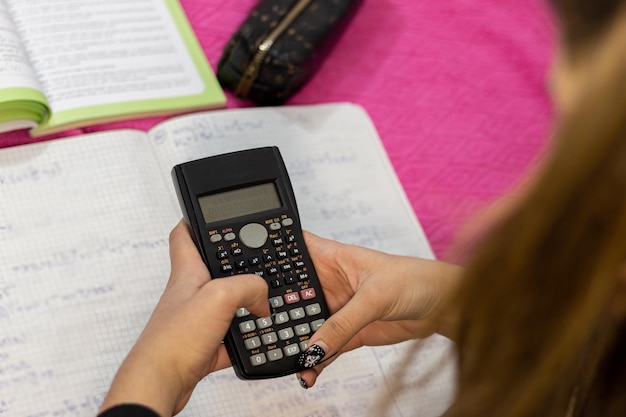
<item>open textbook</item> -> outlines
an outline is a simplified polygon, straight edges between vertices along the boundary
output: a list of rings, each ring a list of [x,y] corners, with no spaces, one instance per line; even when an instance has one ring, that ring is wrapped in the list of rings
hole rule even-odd
[[[116,370],[144,326],[165,285],[169,274],[168,234],[182,216],[169,172],[175,164],[211,155],[254,147],[274,145],[280,148],[292,181],[304,229],[325,237],[393,253],[432,258],[432,251],[403,191],[375,129],[365,111],[357,105],[342,104],[223,110],[176,117],[147,132],[122,130],[62,139],[0,150],[0,416],[94,416]],[[294,376],[262,381],[240,381],[230,368],[211,374],[200,383],[182,416],[366,417],[381,397],[389,397],[402,369],[408,390],[391,401],[388,415],[401,417],[438,416],[447,407],[454,391],[454,354],[449,340],[435,335],[427,340],[408,366],[402,361],[414,342],[385,347],[359,349],[343,355],[323,372],[314,388],[303,390]]]
[[[76,127],[133,117],[176,113],[224,106],[225,97],[177,0],[39,0],[35,1],[13,0],[0,0],[0,132],[28,128],[32,137]]]

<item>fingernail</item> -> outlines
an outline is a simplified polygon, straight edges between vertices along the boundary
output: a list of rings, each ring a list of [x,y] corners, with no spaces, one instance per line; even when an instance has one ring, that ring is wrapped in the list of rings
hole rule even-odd
[[[300,385],[303,389],[307,389],[309,388],[305,380],[298,374],[297,373],[297,377]]]
[[[313,344],[306,349],[298,358],[298,365],[302,368],[306,369],[314,367],[321,362],[324,357],[326,353],[322,347],[318,344]]]

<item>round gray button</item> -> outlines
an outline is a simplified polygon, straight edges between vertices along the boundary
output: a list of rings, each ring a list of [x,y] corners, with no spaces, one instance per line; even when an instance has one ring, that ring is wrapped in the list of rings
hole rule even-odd
[[[263,225],[256,223],[249,223],[241,228],[239,232],[239,236],[243,244],[248,247],[254,249],[259,248],[264,245],[268,237],[268,233],[266,229]]]

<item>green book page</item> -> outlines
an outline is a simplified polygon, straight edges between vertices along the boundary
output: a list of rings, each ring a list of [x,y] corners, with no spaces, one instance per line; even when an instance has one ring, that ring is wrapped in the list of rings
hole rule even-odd
[[[0,133],[15,130],[35,127],[46,120],[49,115],[49,108],[45,98],[41,92],[27,88],[7,88],[5,89],[0,89]]]
[[[41,0],[42,3],[49,3],[50,7],[27,7],[21,0],[6,0],[21,35],[28,47],[28,54],[51,109],[52,117],[30,132],[34,137],[68,129],[123,119],[180,113],[225,106],[226,99],[180,5],[177,0],[126,0],[122,2],[102,2],[98,0],[70,0],[71,8],[54,7],[55,0]]]

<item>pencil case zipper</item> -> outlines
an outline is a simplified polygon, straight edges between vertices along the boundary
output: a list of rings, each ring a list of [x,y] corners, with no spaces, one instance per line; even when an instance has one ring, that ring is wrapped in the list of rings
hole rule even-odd
[[[269,52],[276,41],[295,20],[309,5],[314,0],[299,0],[280,22],[258,46],[254,56],[249,64],[244,71],[241,80],[237,86],[235,94],[240,97],[247,97],[250,90],[254,82],[258,76],[263,62]]]

